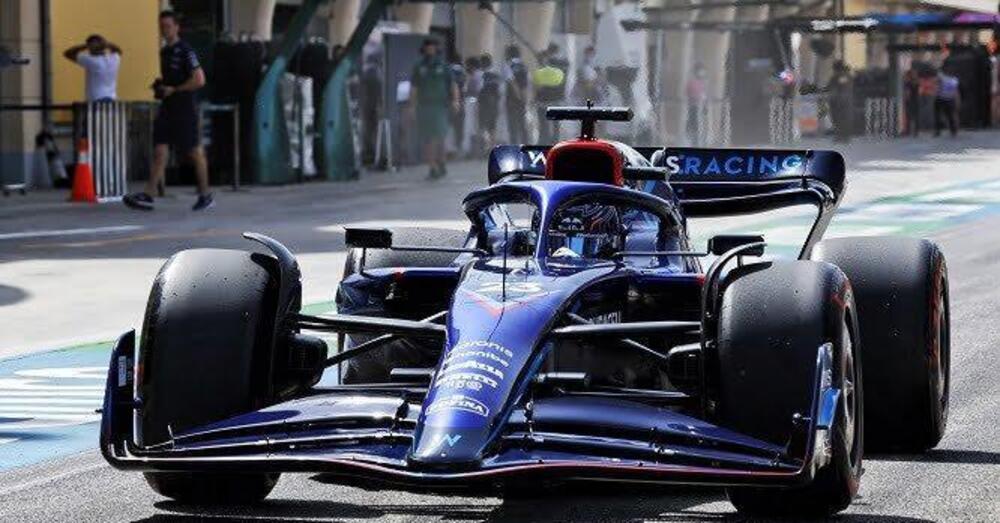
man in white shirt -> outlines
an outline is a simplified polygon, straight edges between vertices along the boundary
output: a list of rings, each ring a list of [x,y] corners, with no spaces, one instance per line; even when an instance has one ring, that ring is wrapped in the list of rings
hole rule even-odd
[[[121,60],[122,51],[118,46],[108,41],[100,35],[95,34],[88,37],[84,44],[71,47],[64,52],[65,57],[84,68],[86,72],[86,98],[88,102],[101,101],[111,101],[117,99],[117,78]]]

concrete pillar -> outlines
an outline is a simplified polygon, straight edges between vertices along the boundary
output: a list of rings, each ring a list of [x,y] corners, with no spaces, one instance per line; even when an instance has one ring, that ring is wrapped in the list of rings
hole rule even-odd
[[[574,1],[564,3],[565,14],[566,18],[565,31],[567,34],[588,35],[592,34],[594,27],[594,18],[595,0],[572,0]]]
[[[868,65],[867,54],[867,36],[864,34],[858,34],[850,33],[843,36],[844,46],[843,53],[844,61],[854,70],[863,69]],[[878,10],[878,6],[868,0],[844,0],[844,13],[846,17],[863,15],[873,10]]]
[[[808,83],[819,85],[828,77],[822,74],[829,71],[823,69],[825,64],[827,70],[832,62],[832,58],[823,58],[819,56],[813,51],[810,43],[815,39],[820,38],[819,36],[807,33],[802,33],[802,42],[799,52],[800,61],[798,74],[800,83]],[[800,16],[815,16],[820,17],[825,16],[829,13],[827,7],[821,5],[811,9],[803,10],[797,14]],[[835,37],[829,36],[822,37],[835,44]]]
[[[430,3],[404,3],[395,7],[393,11],[395,15],[396,20],[409,24],[411,31],[417,33],[427,34],[429,31],[433,13],[434,4]]]
[[[230,31],[237,36],[246,36],[265,41],[272,40],[272,23],[276,0],[240,0],[229,3],[230,9]]]
[[[39,3],[35,0],[0,0],[0,44],[13,52],[30,60],[30,65],[5,68],[0,75],[2,98],[0,104],[39,104],[43,102],[42,81],[42,51]],[[34,137],[43,127],[42,115],[40,111],[22,112],[3,111],[0,116],[0,183],[22,183],[30,172],[31,154],[34,147]]]
[[[676,142],[682,139],[684,135],[685,114],[686,108],[683,100],[684,88],[689,78],[692,64],[694,33],[689,30],[666,30],[659,33],[663,43],[663,61],[659,66],[661,71],[660,78],[660,88],[661,98],[657,104],[660,116],[662,140],[666,143]],[[666,23],[675,22],[689,22],[694,20],[696,11],[692,10],[664,11],[656,16],[652,17]],[[691,4],[691,0],[649,0],[650,7],[665,7]]]
[[[456,31],[456,42],[457,52],[463,59],[473,56],[477,56],[487,53],[493,53],[496,19],[489,11],[482,9],[475,3],[459,3],[455,5]],[[497,4],[493,3],[493,8],[497,9]]]
[[[552,31],[552,27],[555,11],[555,1],[539,2],[538,3],[530,2],[514,3],[513,26],[530,45],[533,50],[542,51],[548,47]],[[530,53],[522,53],[530,61],[534,61]]]
[[[361,3],[361,0],[333,0],[329,5],[326,12],[328,33],[327,38],[331,45],[342,45],[346,44],[349,38],[357,26]]]
[[[728,31],[720,32],[696,31],[693,36],[692,59],[692,69],[700,61],[705,67],[706,94],[708,98],[707,116],[704,135],[708,142],[694,145],[704,146],[715,145],[725,145],[725,133],[724,126],[729,116],[724,105],[718,103],[727,96],[727,59],[733,34]],[[737,8],[721,8],[698,11],[697,22],[720,23],[729,23],[735,20]]]

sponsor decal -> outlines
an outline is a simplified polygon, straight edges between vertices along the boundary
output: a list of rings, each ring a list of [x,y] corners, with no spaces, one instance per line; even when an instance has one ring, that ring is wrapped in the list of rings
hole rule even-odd
[[[467,390],[473,392],[477,392],[482,390],[484,381],[489,379],[476,375],[470,375],[480,377],[477,379],[471,378],[466,373],[459,376],[451,376],[438,382],[435,387],[462,390]],[[497,382],[489,380],[494,384]],[[496,389],[496,384],[492,386]]]
[[[546,156],[544,151],[532,150],[526,152],[529,162],[529,166],[534,167],[545,166],[546,162]]]
[[[459,343],[453,347],[452,351],[456,351],[465,350],[470,348],[490,350],[498,353],[508,358],[512,358],[514,354],[512,351],[494,342],[482,340],[478,340],[474,341],[467,341]]]
[[[453,349],[444,360],[443,366],[446,366],[454,360],[465,358],[484,358],[497,363],[505,367],[509,367],[509,362],[494,353],[485,351],[468,349]]]
[[[435,436],[434,440],[432,444],[432,448],[440,448],[446,445],[450,448],[454,448],[457,443],[462,439],[462,434],[454,435],[443,433]]]
[[[433,415],[443,411],[456,410],[468,412],[484,417],[488,417],[489,413],[489,408],[479,400],[462,394],[454,394],[447,397],[434,400],[428,409],[428,415]]]
[[[805,155],[799,154],[760,153],[701,154],[683,153],[666,156],[664,160],[665,166],[670,174],[686,176],[754,176],[794,175],[801,175],[806,162]]]
[[[453,372],[458,371],[467,370],[480,371],[493,376],[500,380],[504,380],[504,373],[491,365],[474,360],[470,360],[459,363],[454,363],[444,367],[440,374],[443,375],[447,375]]]
[[[513,355],[512,351],[496,343],[487,341],[478,340],[462,342],[454,346],[445,357],[435,380],[434,388],[460,390],[468,391],[473,393],[482,391],[484,386],[494,389],[499,388],[499,384],[506,378],[504,369],[510,366],[509,360]]]

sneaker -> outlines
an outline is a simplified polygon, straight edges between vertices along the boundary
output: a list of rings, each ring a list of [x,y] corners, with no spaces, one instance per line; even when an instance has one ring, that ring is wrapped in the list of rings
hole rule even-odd
[[[444,177],[446,173],[444,169],[440,167],[431,167],[429,172],[428,179],[435,180]]]
[[[208,209],[214,205],[214,199],[212,193],[208,193],[199,195],[197,200],[191,209],[194,211],[198,211]]]
[[[153,198],[145,192],[138,192],[136,193],[128,194],[123,197],[123,203],[128,207],[133,209],[150,211],[154,209],[153,202]]]

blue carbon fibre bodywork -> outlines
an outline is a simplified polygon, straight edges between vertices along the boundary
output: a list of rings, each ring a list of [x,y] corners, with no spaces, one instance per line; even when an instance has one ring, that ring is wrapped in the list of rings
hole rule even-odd
[[[313,471],[343,475],[345,484],[369,481],[421,488],[462,488],[535,478],[673,482],[728,485],[745,484],[795,485],[810,481],[816,470],[827,462],[830,436],[840,395],[829,378],[833,370],[830,346],[818,347],[812,407],[796,435],[801,444],[776,445],[713,424],[702,404],[699,417],[683,402],[694,397],[679,391],[658,391],[660,398],[592,395],[533,397],[537,379],[555,344],[550,335],[557,322],[583,310],[582,302],[605,305],[620,324],[622,315],[613,300],[638,300],[643,293],[658,292],[673,304],[683,289],[694,297],[695,308],[673,311],[697,326],[705,277],[687,239],[685,217],[709,205],[699,196],[723,193],[723,205],[761,209],[797,200],[817,203],[822,210],[812,235],[818,237],[843,191],[842,159],[823,152],[777,152],[763,160],[736,150],[721,155],[695,150],[663,149],[639,152],[624,149],[628,166],[671,166],[670,154],[698,157],[698,162],[683,160],[670,181],[637,181],[624,187],[572,181],[505,181],[467,195],[462,205],[471,222],[470,237],[493,249],[493,255],[462,253],[449,268],[378,268],[345,277],[338,296],[341,315],[360,314],[383,305],[400,285],[443,287],[449,291],[445,340],[427,386],[389,384],[314,389],[292,399],[174,434],[168,443],[150,448],[136,447],[134,419],[144,400],[135,393],[135,334],[120,339],[112,356],[102,424],[101,448],[106,459],[118,468],[160,471]],[[506,237],[514,222],[503,212],[491,211],[497,202],[527,202],[536,209],[532,227],[548,232],[559,209],[584,199],[627,205],[627,250],[646,254],[619,259],[553,258],[548,235],[539,233],[529,252],[513,253]],[[490,176],[508,171],[541,172],[536,148],[496,149],[490,159]],[[731,171],[742,165],[762,186],[730,185]]]
[[[115,467],[126,470],[166,471],[323,472],[335,475],[342,484],[390,486],[415,490],[468,490],[527,480],[585,480],[590,479],[724,485],[794,485],[808,482],[828,459],[829,433],[840,393],[825,376],[833,372],[832,352],[828,344],[817,351],[816,387],[803,456],[787,456],[783,447],[761,441],[664,408],[620,400],[573,398],[553,398],[538,401],[529,424],[524,408],[513,409],[505,424],[505,433],[492,452],[473,467],[418,467],[410,458],[414,429],[423,415],[422,408],[401,409],[407,400],[389,392],[325,391],[224,420],[176,436],[170,447],[151,449],[137,448],[133,442],[131,412],[135,406],[130,368],[134,351],[134,332],[120,338],[112,352],[108,386],[103,407],[100,448],[105,458]]]

